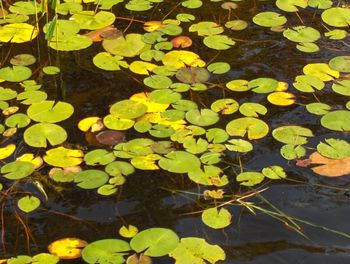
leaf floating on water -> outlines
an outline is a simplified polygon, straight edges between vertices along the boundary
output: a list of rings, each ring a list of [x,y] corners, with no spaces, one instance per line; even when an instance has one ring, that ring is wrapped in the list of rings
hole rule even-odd
[[[23,212],[28,213],[29,213],[37,209],[40,205],[40,201],[37,197],[33,196],[26,196],[19,199],[17,204],[20,210],[21,209]]]
[[[58,148],[51,149],[47,151],[46,150],[46,154],[43,158],[46,163],[56,167],[62,167],[62,168],[75,166],[80,164],[83,162],[83,158],[84,154],[83,151],[76,149],[70,149],[63,147],[56,147]]]
[[[315,164],[319,165],[311,168],[314,172],[322,176],[333,177],[338,177],[345,176],[350,174],[350,157],[343,159],[333,160],[335,159],[329,159],[325,157],[323,157],[320,153],[316,152],[312,153],[309,158],[310,160],[310,164],[317,165]]]
[[[131,238],[135,236],[138,232],[138,228],[132,225],[125,226],[123,225],[119,230],[119,234],[124,237],[127,238]]]
[[[138,253],[144,251],[144,255],[152,257],[157,257],[164,256],[168,254],[174,250],[177,246],[179,242],[179,238],[175,232],[169,229],[163,228],[151,228],[144,230],[139,233],[135,236],[133,238],[130,242],[130,247]]]
[[[202,212],[202,216],[201,216],[203,223],[212,228],[217,229],[225,228],[231,224],[232,215],[231,214],[227,209],[223,208],[218,209],[215,207],[213,208],[206,209]]]
[[[329,138],[330,139],[325,139],[326,143],[322,142],[317,145],[317,151],[323,156],[327,158],[336,159],[342,159],[346,158],[350,156],[350,145],[347,141],[339,139]]]
[[[8,24],[0,28],[0,42],[4,42],[19,43],[28,42],[34,39],[35,39],[39,32],[39,30],[35,27],[29,24],[25,23],[11,23],[13,24]]]
[[[48,247],[48,251],[52,254],[60,258],[61,259],[75,259],[80,257],[81,255],[82,248],[86,247],[88,244],[87,242],[78,238],[64,238],[55,241],[51,243]]]
[[[13,154],[16,148],[16,145],[14,144],[10,144],[4,147],[0,148],[0,160],[1,160],[5,159]]]
[[[168,255],[176,260],[175,264],[191,263],[202,264],[206,262],[215,263],[221,260],[225,260],[226,256],[224,250],[220,246],[216,245],[212,245],[208,243],[202,238],[190,237],[185,237],[187,238],[182,238],[176,249]]]
[[[105,239],[101,240],[95,241],[87,245],[82,251],[82,257],[85,262],[90,263],[111,263],[120,264],[125,262],[124,255],[128,254],[127,252],[131,250],[129,244],[125,241],[117,239]]]

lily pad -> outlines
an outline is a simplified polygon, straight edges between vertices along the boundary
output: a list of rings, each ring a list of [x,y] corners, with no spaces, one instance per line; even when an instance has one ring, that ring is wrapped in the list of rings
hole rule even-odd
[[[199,158],[192,154],[184,151],[174,151],[167,154],[159,160],[159,165],[162,169],[175,173],[186,173],[190,171],[192,171],[200,167],[201,162],[200,162]]]
[[[189,110],[186,114],[186,119],[192,124],[200,126],[209,126],[214,124],[218,122],[219,121],[219,117],[217,113],[209,109],[200,109],[202,110],[195,109],[191,109],[193,110]]]
[[[329,25],[331,26],[338,27],[346,27],[350,25],[350,9],[348,8],[338,7],[334,7],[324,11],[321,16],[323,21]]]
[[[253,186],[258,184],[262,182],[263,181],[265,176],[262,173],[258,172],[243,172],[238,175],[237,175],[236,179],[241,185],[248,186]]]
[[[293,145],[301,145],[307,143],[308,139],[306,138],[314,136],[313,135],[313,133],[310,129],[299,126],[295,126],[291,125],[292,126],[284,126],[277,128],[272,131],[272,136],[277,140],[283,143]]]
[[[67,138],[67,134],[65,130],[61,127],[55,124],[44,123],[41,123],[33,125],[32,126],[26,129],[23,136],[26,143],[27,144],[33,147],[41,148],[40,147],[46,148],[47,146],[47,142],[48,142],[53,146],[59,145],[60,144],[64,142]]]
[[[248,139],[252,140],[261,138],[267,135],[269,131],[269,127],[268,126],[265,122],[259,119],[251,117],[245,117],[243,118],[239,118],[231,121],[227,124],[226,129],[227,133],[232,136],[239,136],[243,137],[246,134],[248,134]]]
[[[349,123],[350,117],[350,111],[344,110],[337,110],[328,113],[321,118],[321,125],[326,128],[337,131],[350,131],[350,121]]]
[[[218,209],[215,207],[213,208],[205,209],[202,213],[201,217],[203,222],[203,223],[212,228],[217,229],[225,228],[231,224],[232,215],[231,214],[227,209],[223,208]]]
[[[202,238],[190,237],[182,238],[176,249],[168,255],[176,260],[175,264],[189,263],[194,264],[202,264],[206,262],[215,263],[221,260],[225,260],[226,256],[223,249],[217,245],[212,245],[208,243]]]
[[[271,27],[280,26],[284,25],[287,21],[287,18],[284,16],[278,13],[268,11],[270,12],[261,12],[254,16],[253,18],[253,22],[258,25],[266,27]]]
[[[339,139],[329,138],[330,139],[325,139],[326,143],[322,142],[320,142],[317,146],[317,151],[323,156],[327,158],[334,159],[344,159],[350,156],[350,145],[347,141]]]
[[[26,177],[30,175],[34,172],[34,166],[32,163],[21,161],[13,161],[1,167],[1,172],[5,178],[12,180],[18,180]]]
[[[0,71],[0,78],[6,81],[13,82],[20,82],[28,79],[32,74],[32,72],[30,68],[23,66],[12,66],[14,67],[9,67],[1,68]],[[1,31],[0,33],[1,35]]]
[[[331,69],[341,72],[350,73],[350,56],[338,56],[333,58],[329,61],[329,65]]]
[[[88,263],[102,263],[117,264],[121,264],[125,262],[124,255],[128,254],[127,252],[131,250],[129,244],[125,241],[117,239],[105,239],[103,240],[99,240],[91,243],[85,247],[82,251],[82,259]]]
[[[84,154],[83,151],[76,149],[69,149],[61,146],[56,148],[46,151],[46,154],[43,158],[46,163],[56,167],[60,167],[64,168],[69,167],[76,166],[82,163]]]
[[[19,199],[17,204],[20,210],[21,210],[26,213],[29,213],[37,209],[40,205],[40,201],[37,197],[33,196],[30,196],[28,195]]]
[[[43,102],[35,104],[33,104],[27,109],[27,113],[29,117],[33,120],[38,122],[55,123],[62,121],[68,118],[73,114],[74,110],[73,106],[71,104],[64,102],[58,101],[55,105],[55,101],[43,101]]]
[[[158,257],[166,255],[173,251],[177,246],[179,242],[179,239],[176,233],[169,229],[163,228],[150,228],[142,231],[132,238],[130,242],[130,247],[138,253],[144,251],[144,255],[152,257]]]
[[[107,173],[103,171],[99,170],[94,170],[91,169],[80,172],[74,176],[74,182],[78,184],[76,185],[83,189],[95,189],[103,185],[107,182],[109,178]]]
[[[0,28],[0,42],[4,42],[19,43],[27,42],[32,40],[35,39],[39,32],[39,30],[35,27],[29,24],[25,23],[11,23],[13,24],[8,24]]]

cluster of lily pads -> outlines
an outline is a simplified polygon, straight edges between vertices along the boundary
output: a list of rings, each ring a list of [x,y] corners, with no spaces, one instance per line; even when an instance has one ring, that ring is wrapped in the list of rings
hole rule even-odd
[[[205,263],[203,262],[215,263],[226,258],[224,250],[217,245],[212,245],[206,242],[205,239],[194,237],[179,238],[175,232],[170,229],[162,228],[150,228],[139,232],[136,226],[129,225],[120,228],[119,233],[124,239],[119,239],[113,238],[96,241],[89,244],[85,241],[77,238],[65,238],[54,241],[48,247],[49,253],[41,253],[34,256],[20,255],[0,262],[10,264],[25,264],[29,263],[44,264],[54,264],[59,262],[59,260],[67,260],[76,259],[81,257],[86,263],[122,263],[133,264],[137,263],[152,264],[152,258],[160,257],[168,255],[178,263]],[[131,238],[130,242],[124,240]]]
[[[142,21],[132,18],[119,18],[138,24],[145,33],[124,33],[113,25],[118,19],[114,13],[118,8],[133,11],[147,11],[161,4],[162,0],[80,0],[48,1],[17,1],[9,6],[1,5],[0,22],[0,42],[11,44],[32,41],[41,33],[45,36],[49,48],[63,52],[86,49],[94,43],[104,49],[94,56],[92,63],[100,69],[108,71],[129,71],[139,79],[145,90],[112,105],[107,115],[85,117],[78,123],[78,127],[95,147],[90,151],[84,151],[68,144],[69,134],[59,123],[71,117],[75,108],[67,102],[50,100],[38,80],[31,79],[35,57],[29,54],[19,54],[10,59],[9,64],[0,67],[0,105],[4,120],[0,126],[0,132],[3,137],[0,159],[6,163],[0,170],[6,186],[12,181],[20,181],[49,166],[49,179],[58,184],[73,183],[84,189],[95,189],[99,195],[113,195],[135,170],[164,170],[172,173],[186,174],[191,181],[209,188],[206,194],[218,204],[224,197],[224,187],[234,180],[244,186],[255,186],[267,179],[274,180],[288,177],[283,167],[272,164],[257,171],[243,170],[234,177],[228,174],[225,159],[234,156],[240,157],[254,151],[254,142],[271,134],[274,139],[283,144],[280,149],[281,156],[290,161],[296,160],[298,166],[318,165],[311,169],[317,174],[332,177],[349,175],[350,145],[341,133],[350,131],[350,55],[337,56],[326,62],[311,63],[302,68],[292,84],[264,76],[257,76],[252,80],[236,79],[221,83],[210,81],[231,72],[231,64],[218,61],[208,62],[192,49],[193,40],[202,42],[207,48],[215,50],[229,50],[240,41],[233,36],[234,32],[257,26],[268,27],[276,34],[282,33],[285,38],[297,43],[296,48],[303,52],[317,52],[322,49],[315,42],[321,38],[338,41],[345,47],[350,23],[350,7],[333,6],[333,2],[328,0],[277,0],[275,4],[280,11],[265,11],[253,15],[250,22],[239,19],[231,20],[231,16],[240,6],[240,1],[209,1],[219,3],[205,3],[199,0],[179,1],[178,8],[190,10],[212,4],[220,5],[229,18],[221,24],[213,21],[198,21],[194,15],[184,12],[176,13],[176,7],[163,21]],[[305,146],[314,133],[310,128],[288,123],[271,129],[265,117],[270,108],[265,104],[234,99],[243,93],[265,95],[268,103],[278,107],[289,107],[297,103],[299,95],[313,94],[318,101],[313,100],[305,105],[306,111],[320,117],[320,123],[324,128],[338,132],[338,138],[328,138],[316,145]],[[147,239],[165,236],[167,242],[169,230],[150,229],[137,234],[129,243],[119,240],[98,241],[90,244],[83,250],[83,259],[89,263],[124,263],[124,257],[130,249],[151,257],[162,256],[151,253],[154,245],[138,246],[136,238],[147,231]],[[202,250],[203,254],[196,263],[204,263],[203,259],[211,263],[225,259],[222,249],[216,248],[219,257],[206,256],[208,244],[199,238],[183,238],[179,245],[177,235],[176,242],[163,255],[171,254],[180,264],[186,250]],[[231,224],[232,214],[224,207],[215,206],[204,210],[201,218],[206,225],[215,229],[225,228]],[[300,17],[300,25],[294,25],[288,22],[289,15],[311,7],[326,25],[324,32],[310,26]],[[30,213],[40,206],[40,199],[32,195],[18,198],[18,206],[24,213]],[[208,106],[192,97],[215,89],[225,90],[225,98],[214,100]],[[348,101],[342,105],[332,106],[318,100],[317,95],[323,89]],[[10,259],[7,263],[57,263],[59,256],[48,255],[32,257],[23,257],[23,262],[14,262]],[[16,153],[16,142],[8,143],[15,135],[20,135],[28,146],[41,150],[24,153]],[[112,262],[97,254],[105,246],[115,244],[117,258]],[[42,68],[43,74],[60,74],[58,66],[47,66]],[[124,132],[130,130],[135,131],[144,136],[125,140]],[[40,18],[47,16],[51,20],[42,27],[39,26]],[[37,180],[41,191],[45,194],[45,187]],[[54,11],[53,18],[48,15],[49,9]],[[8,188],[0,184],[0,190]],[[315,149],[311,155],[309,149]]]

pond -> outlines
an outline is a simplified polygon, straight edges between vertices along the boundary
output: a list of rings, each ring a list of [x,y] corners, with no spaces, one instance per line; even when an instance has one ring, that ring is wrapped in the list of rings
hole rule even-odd
[[[0,263],[18,264],[77,263],[157,263],[161,264],[246,263],[350,263],[349,187],[350,165],[350,40],[349,36],[350,8],[346,1],[316,0],[228,0],[56,0],[26,1],[4,0],[0,7],[0,107],[2,111],[0,158],[2,162],[0,171],[1,231]]]

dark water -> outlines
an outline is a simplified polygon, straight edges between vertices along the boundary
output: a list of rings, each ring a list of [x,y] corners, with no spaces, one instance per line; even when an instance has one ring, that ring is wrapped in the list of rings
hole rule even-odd
[[[299,223],[305,238],[283,223],[259,211],[254,215],[242,206],[227,206],[233,215],[233,224],[221,231],[214,230],[202,224],[199,211],[209,205],[200,196],[203,190],[189,181],[185,175],[177,175],[164,172],[138,172],[128,177],[127,182],[114,197],[102,197],[90,191],[84,191],[69,184],[60,186],[48,181],[47,191],[49,198],[38,211],[23,219],[30,229],[27,234],[14,215],[12,209],[16,202],[9,200],[5,214],[5,240],[6,252],[0,252],[5,256],[43,252],[51,241],[64,237],[77,237],[90,241],[116,236],[120,227],[125,224],[135,224],[140,230],[155,226],[171,228],[177,232],[180,237],[193,236],[203,237],[210,243],[222,246],[228,257],[223,263],[261,264],[274,263],[340,263],[350,263],[350,239],[323,229]],[[289,216],[301,219],[317,225],[350,233],[349,177],[330,179],[318,176],[305,169],[299,169],[282,158],[278,152],[280,146],[269,137],[255,142],[253,154],[245,155],[242,160],[245,168],[255,170],[272,164],[284,166],[290,180],[268,182],[263,186],[267,188],[261,195],[274,206]],[[83,134],[74,126],[78,120],[87,116],[108,114],[108,105],[148,88],[135,82],[133,74],[127,71],[107,72],[97,69],[90,60],[101,48],[97,44],[85,51],[56,54],[51,51],[50,58],[53,64],[60,63],[62,74],[58,77],[45,77],[46,89],[52,99],[63,99],[75,106],[75,115],[64,124],[70,134],[69,143],[86,145]],[[311,62],[327,62],[330,58],[348,52],[344,47],[320,41],[322,48],[320,52],[307,55],[296,50],[295,44],[281,37],[281,33],[272,32],[249,23],[249,29],[231,34],[236,38],[245,40],[237,43],[231,50],[220,52],[210,51],[198,40],[193,48],[206,62],[217,55],[216,61],[230,62],[232,70],[218,80],[213,79],[212,82],[226,82],[232,79],[252,79],[260,77],[271,77],[292,84],[295,76],[301,74],[303,66]],[[267,115],[263,117],[271,126],[271,130],[283,124],[298,124],[312,128],[316,137],[311,140],[318,143],[320,139],[337,134],[321,127],[318,118],[306,112],[304,106],[295,105],[285,108],[270,106]],[[251,17],[265,9],[271,10],[274,1],[258,2],[255,9],[253,0],[239,3],[238,18],[251,21]],[[219,19],[228,13],[220,9],[200,10],[204,11],[195,15],[203,20]],[[236,99],[241,103],[246,101],[266,103],[264,96],[239,94]],[[203,102],[210,102],[222,96],[220,89],[201,94]],[[313,14],[309,9],[300,14],[309,25],[320,29],[320,21],[312,21]],[[335,105],[340,102],[324,91],[323,101]],[[26,185],[26,191],[42,196],[29,180]],[[293,13],[287,17],[291,26],[301,23]],[[158,6],[165,15],[172,0]],[[153,261],[162,264],[173,263],[172,259],[164,258]],[[24,51],[22,47],[14,45],[10,52],[14,54]],[[270,207],[257,198],[250,199],[266,209]],[[234,177],[237,167],[224,170],[229,176]],[[237,185],[233,183],[229,185],[233,192],[239,192]],[[236,157],[228,156],[227,161],[237,164]],[[37,54],[36,45],[25,48]],[[117,27],[125,27],[125,22],[117,20]],[[153,20],[145,13],[140,19]],[[138,135],[132,132],[126,136],[130,139]],[[27,235],[33,238],[27,243]],[[179,8],[178,13],[188,10]],[[43,61],[49,58],[42,54]],[[159,17],[153,13],[153,19]],[[80,263],[80,261],[63,263]],[[131,16],[127,13],[119,15]],[[128,31],[133,31],[133,25]]]

